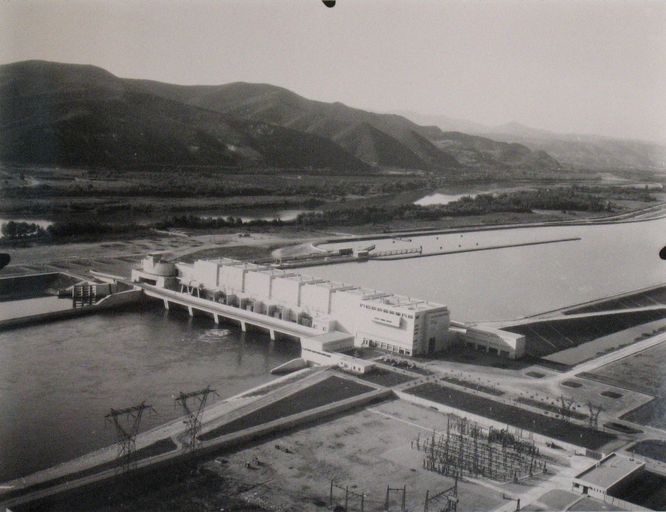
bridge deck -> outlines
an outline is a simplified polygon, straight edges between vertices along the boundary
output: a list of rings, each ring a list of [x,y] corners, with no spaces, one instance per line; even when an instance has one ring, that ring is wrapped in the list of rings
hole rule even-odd
[[[209,313],[215,317],[219,316],[240,322],[243,327],[247,324],[260,327],[267,330],[284,334],[298,338],[316,336],[322,334],[322,331],[293,322],[258,313],[200,298],[187,294],[142,283],[130,283],[142,289],[147,296],[161,299],[170,303],[175,303],[189,308]]]

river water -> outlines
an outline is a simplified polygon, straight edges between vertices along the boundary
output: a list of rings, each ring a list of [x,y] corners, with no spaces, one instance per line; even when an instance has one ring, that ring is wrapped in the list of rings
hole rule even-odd
[[[157,305],[136,310],[100,314],[0,333],[0,481],[41,469],[114,442],[114,431],[103,420],[110,407],[121,408],[146,400],[157,408],[159,415],[146,417],[144,428],[150,428],[179,416],[171,397],[175,392],[199,389],[210,384],[225,398],[270,380],[270,369],[301,354],[299,344],[285,341],[270,342],[268,335],[216,328],[210,318],[189,318],[185,312],[174,310],[166,312]],[[379,251],[423,246],[424,251],[478,249],[497,245],[534,242],[580,237],[580,240],[390,261],[375,261],[304,268],[304,273],[440,302],[449,305],[453,319],[463,321],[508,319],[529,315],[666,281],[666,264],[657,254],[666,243],[666,219],[644,222],[608,225],[518,228],[327,245],[334,248],[375,244]]]
[[[424,252],[473,249],[508,244],[526,243],[580,237],[580,240],[390,261],[357,262],[308,268],[303,271],[312,275],[430,300],[448,305],[454,320],[471,321],[511,319],[536,314],[565,306],[666,282],[666,261],[659,259],[658,252],[666,243],[666,218],[644,222],[600,225],[520,228],[402,238],[389,238],[384,240],[322,245],[321,248],[364,247],[374,243],[377,251],[423,247]]]
[[[190,391],[212,385],[223,399],[271,380],[270,369],[301,354],[298,343],[280,340],[272,343],[267,334],[252,332],[242,333],[234,326],[215,326],[211,319],[202,317],[189,318],[186,312],[174,310],[166,312],[157,304],[136,310],[99,314],[41,325],[37,325],[0,333],[0,475],[0,481],[27,474],[111,444],[115,441],[113,427],[104,423],[104,416],[111,407],[122,408],[144,401],[153,405],[159,414],[144,417],[142,431],[180,416],[180,411],[173,406],[172,395],[179,391]]]

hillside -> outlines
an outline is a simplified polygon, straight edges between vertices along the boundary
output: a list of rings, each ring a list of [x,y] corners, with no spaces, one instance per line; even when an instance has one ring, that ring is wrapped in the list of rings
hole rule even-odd
[[[417,123],[434,125],[445,131],[455,131],[482,136],[497,141],[521,144],[534,151],[543,151],[562,164],[580,169],[603,170],[613,169],[628,170],[666,170],[666,146],[654,142],[589,135],[556,133],[523,125],[516,122],[512,122],[497,126],[490,126],[440,115],[426,115],[410,112],[400,112],[406,117]],[[461,156],[453,152],[456,157]]]
[[[485,137],[475,136],[453,131],[441,133],[434,142],[439,147],[444,149],[455,156],[461,163],[471,166],[494,165],[503,165],[507,167],[513,167],[543,169],[558,169],[561,165],[545,151],[532,151],[527,146],[516,143],[499,142]]]
[[[363,150],[367,145],[354,140],[348,134],[355,130],[368,134],[367,126],[374,128],[373,137],[378,137],[380,131],[385,142],[389,136],[392,140],[390,151],[384,152],[389,147],[383,144],[377,144],[375,150],[380,152],[373,155],[366,163],[379,162],[390,167],[404,167],[406,162],[415,164],[415,168],[425,170],[443,170],[460,168],[460,164],[449,154],[438,149],[420,133],[426,129],[402,117],[373,113],[348,107],[340,103],[327,103],[306,99],[286,89],[266,84],[233,83],[214,87],[178,86],[148,81],[138,81],[137,86],[151,93],[243,119],[266,122],[321,136],[336,142],[359,159],[364,159]]]
[[[0,160],[18,163],[129,168],[141,165],[174,165],[327,169],[343,172],[368,172],[379,167],[451,173],[477,169],[486,170],[524,169],[536,173],[561,169],[560,163],[543,151],[533,151],[521,144],[500,142],[484,137],[444,131],[435,126],[422,126],[400,115],[374,113],[336,103],[327,103],[304,98],[286,89],[266,84],[233,83],[215,86],[184,86],[144,80],[123,79],[97,67],[34,61],[28,61],[0,66]]]
[[[488,136],[497,140],[514,141],[524,144],[534,150],[544,151],[551,155],[559,161],[574,167],[583,169],[602,170],[614,169],[627,170],[653,170],[662,171],[666,170],[666,147],[658,144],[645,141],[627,140],[587,135],[569,135],[563,134],[541,135],[506,133],[488,133]]]
[[[121,79],[97,67],[27,61],[0,67],[0,159],[11,162],[59,165],[80,165],[123,168],[149,164],[154,165],[258,166],[333,169],[342,171],[367,170],[368,166],[329,139],[258,121],[247,121],[179,102],[136,88],[131,81]]]
[[[327,103],[306,99],[286,89],[266,84],[233,83],[215,87],[196,87],[178,86],[148,81],[139,81],[137,85],[155,94],[242,118],[268,122],[323,136],[332,139],[358,158],[368,163],[396,167],[413,167],[432,170],[458,169],[461,164],[489,169],[498,168],[529,167],[535,171],[559,169],[560,165],[556,160],[540,152],[533,152],[525,146],[512,145],[470,135],[450,145],[441,142],[447,140],[447,135],[437,126],[422,126],[400,115],[392,114],[379,114],[349,107],[340,103]],[[489,151],[488,142],[495,143]]]

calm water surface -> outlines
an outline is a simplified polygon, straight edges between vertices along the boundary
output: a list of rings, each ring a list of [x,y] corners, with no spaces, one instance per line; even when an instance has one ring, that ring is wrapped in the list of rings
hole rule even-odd
[[[267,335],[218,329],[209,318],[189,318],[185,313],[173,310],[167,313],[158,306],[135,311],[101,314],[0,333],[0,481],[58,463],[114,442],[114,431],[102,420],[110,407],[121,408],[146,400],[156,406],[160,415],[146,418],[145,429],[179,416],[171,398],[174,392],[193,390],[212,384],[224,398],[270,380],[270,369],[300,354],[299,344],[281,341],[271,343]],[[666,219],[654,221],[600,226],[577,226],[511,229],[373,241],[379,250],[423,246],[424,251],[474,249],[496,245],[581,237],[574,241],[400,260],[334,265],[304,269],[305,273],[446,303],[456,320],[486,320],[515,318],[655,284],[666,282],[666,263],[658,258],[659,249],[666,244]],[[369,242],[331,244],[331,246],[368,246]]]
[[[41,297],[11,301],[0,302],[0,321],[8,319],[40,314],[57,311],[72,309],[73,305],[72,299],[60,299],[55,296],[49,296],[47,297]]]
[[[658,252],[666,243],[666,218],[653,221],[610,225],[526,228],[381,240],[327,245],[322,247],[363,247],[372,243],[377,245],[377,250],[409,248],[423,246],[424,251],[475,249],[489,246],[581,237],[580,241],[574,241],[391,261],[375,261],[305,268],[307,274],[436,301],[449,306],[453,319],[462,321],[510,319],[534,314],[606,296],[666,282],[666,262],[658,258]]]
[[[113,429],[103,421],[110,407],[120,408],[136,404],[144,400],[154,405],[159,414],[145,417],[144,429],[156,426],[180,415],[173,405],[172,393],[199,389],[210,384],[225,398],[271,380],[270,369],[301,354],[298,343],[284,341],[270,342],[268,335],[252,332],[242,333],[233,326],[216,327],[210,318],[189,318],[185,312],[173,310],[167,313],[160,307],[148,307],[141,310],[99,314],[0,333],[0,475],[0,481],[27,474],[115,442]]]

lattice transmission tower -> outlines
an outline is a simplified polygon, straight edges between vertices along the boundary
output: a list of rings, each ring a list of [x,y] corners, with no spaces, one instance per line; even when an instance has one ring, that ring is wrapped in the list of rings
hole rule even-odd
[[[186,393],[181,392],[176,396],[174,396],[175,403],[181,406],[186,417],[184,421],[187,428],[184,440],[184,448],[190,450],[194,450],[198,443],[198,435],[202,427],[201,418],[210,394],[220,395],[215,390],[211,389],[210,385],[200,390]]]
[[[154,408],[150,405],[143,402],[138,405],[118,410],[111,408],[110,412],[105,416],[105,420],[114,425],[116,432],[118,448],[117,460],[121,462],[117,467],[117,471],[126,472],[133,466],[137,464],[134,455],[136,448],[136,437],[139,431],[142,417],[145,411],[150,411],[155,412]]]

